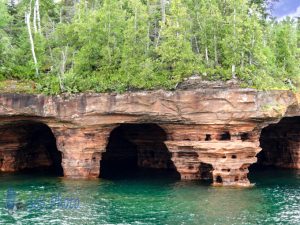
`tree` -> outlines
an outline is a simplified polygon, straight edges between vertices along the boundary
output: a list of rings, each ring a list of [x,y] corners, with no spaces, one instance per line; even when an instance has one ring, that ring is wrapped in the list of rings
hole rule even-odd
[[[26,22],[29,38],[29,40],[31,48],[32,55],[35,67],[36,73],[36,75],[40,75],[39,74],[38,64],[35,52],[35,48],[34,44],[33,37],[31,29],[31,22],[32,4],[32,0],[30,2],[28,11],[25,14],[25,24]]]
[[[272,10],[273,4],[279,1],[280,0],[250,0],[249,3],[250,1],[250,6],[256,5],[258,8],[258,9],[260,12],[265,18],[270,15],[270,11]]]
[[[188,76],[193,74],[194,66],[194,56],[190,42],[191,34],[190,28],[191,28],[190,20],[187,12],[187,8],[183,4],[181,0],[173,0],[171,2],[169,12],[166,16],[166,23],[161,23],[161,43],[157,46],[156,51],[158,55],[158,69],[162,76],[168,75],[167,76],[171,83],[178,83],[183,77]]]
[[[277,21],[271,18],[265,19],[274,0],[158,0],[90,0],[84,1],[66,0],[62,1],[44,0],[22,0],[15,4],[15,0],[10,0],[8,6],[4,0],[0,0],[0,71],[3,79],[29,80],[35,82],[38,89],[47,93],[74,92],[90,90],[99,92],[106,91],[123,91],[133,89],[173,88],[186,77],[196,74],[207,80],[224,80],[235,79],[244,85],[261,89],[278,88],[286,88],[293,89],[299,76],[299,60],[300,56],[299,43],[299,22],[289,19],[282,21]],[[24,23],[24,14],[27,22]]]
[[[9,61],[11,56],[10,51],[11,43],[11,39],[6,31],[11,20],[11,16],[9,15],[7,5],[6,5],[4,0],[0,0],[0,75],[4,75],[9,72],[10,68],[9,67],[8,61]]]
[[[276,64],[280,67],[282,72],[281,77],[282,75],[284,79],[287,79],[287,75],[288,76],[292,74],[295,74],[295,69],[296,71],[299,67],[299,60],[298,62],[296,57],[297,47],[297,32],[295,28],[294,24],[289,18],[281,23],[276,27],[275,40],[275,48]]]
[[[124,31],[124,42],[122,50],[122,58],[121,63],[120,72],[122,76],[121,79],[126,85],[139,88],[149,87],[151,83],[153,72],[154,63],[149,57],[151,53],[150,44],[149,25],[149,21],[148,10],[147,6],[138,0],[129,0],[126,8],[127,14],[127,23],[126,27]]]

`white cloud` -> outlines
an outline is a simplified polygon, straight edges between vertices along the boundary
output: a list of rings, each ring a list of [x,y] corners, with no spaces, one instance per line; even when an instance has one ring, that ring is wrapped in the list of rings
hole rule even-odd
[[[279,20],[282,20],[286,18],[287,17],[295,18],[300,17],[300,6],[295,10],[297,11],[292,12],[289,14],[285,16],[279,18]]]

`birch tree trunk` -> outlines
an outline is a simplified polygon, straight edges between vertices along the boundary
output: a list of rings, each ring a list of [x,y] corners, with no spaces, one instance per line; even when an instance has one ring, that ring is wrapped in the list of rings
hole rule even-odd
[[[33,29],[36,34],[37,32],[37,10],[36,9],[37,5],[37,1],[35,1],[33,13]],[[30,7],[31,9],[31,6]]]
[[[34,44],[31,28],[30,20],[32,8],[31,9],[32,0],[30,2],[29,11],[25,12],[25,23],[26,23],[29,36],[29,40],[30,42],[32,55],[35,66],[36,75],[38,76],[39,74],[37,58],[36,57]]]
[[[62,60],[60,69],[60,73],[58,73],[58,75],[60,86],[61,91],[64,91],[64,87],[62,79],[65,73],[67,58],[68,51],[68,47],[65,47],[64,51],[63,49],[62,52]]]
[[[205,56],[206,62],[208,65],[209,59],[208,52],[208,48],[206,46],[205,51]]]
[[[41,22],[40,15],[39,0],[36,0],[36,9],[37,23],[38,32],[41,34]]]
[[[161,0],[161,9],[162,19],[162,23],[165,24],[166,20],[166,0]]]
[[[34,5],[33,16],[33,24],[34,32],[37,33],[37,32],[41,34],[41,30],[40,17],[39,2],[39,0],[36,0]]]
[[[232,66],[232,79],[236,79],[236,74],[235,76],[236,72],[236,68],[234,64]]]
[[[241,66],[242,70],[244,69],[244,52],[242,52]]]
[[[166,21],[166,10],[165,8],[166,4],[166,0],[160,0],[161,4],[161,11],[162,21],[162,25],[159,30],[158,33],[157,39],[156,42],[155,48],[157,48],[159,44],[161,33],[162,30],[164,25],[165,25]]]

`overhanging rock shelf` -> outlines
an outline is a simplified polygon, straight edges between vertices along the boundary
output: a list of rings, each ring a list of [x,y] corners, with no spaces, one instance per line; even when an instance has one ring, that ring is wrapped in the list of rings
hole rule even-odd
[[[88,178],[100,177],[101,173],[101,162],[106,163],[121,159],[136,160],[139,167],[165,169],[175,169],[180,175],[181,179],[192,180],[212,178],[214,185],[226,185],[247,186],[251,185],[248,179],[249,166],[257,162],[257,156],[264,146],[276,146],[267,148],[264,154],[265,163],[283,167],[300,169],[300,140],[298,136],[300,132],[300,110],[296,94],[288,91],[274,91],[264,92],[251,89],[229,88],[218,87],[191,90],[130,92],[123,94],[87,94],[52,96],[16,94],[0,94],[0,171],[17,171],[22,169],[53,165],[57,167],[61,166],[65,177]],[[126,147],[135,146],[136,158],[125,154]],[[278,149],[276,144],[268,144],[279,137],[285,145]],[[121,145],[108,143],[114,133],[116,140],[122,141],[123,151]],[[44,149],[53,148],[53,142],[61,156],[61,160],[54,151],[49,153]],[[108,146],[115,146],[120,149],[113,154],[107,153]],[[52,137],[45,138],[46,133],[51,133]],[[285,124],[285,120],[293,120],[289,121]]]

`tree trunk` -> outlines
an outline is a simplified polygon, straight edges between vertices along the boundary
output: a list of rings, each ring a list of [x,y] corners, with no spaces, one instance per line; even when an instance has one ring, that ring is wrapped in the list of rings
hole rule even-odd
[[[61,91],[64,91],[64,87],[62,79],[64,75],[66,67],[68,47],[65,47],[65,50],[62,50],[62,60],[60,69],[60,73],[58,73],[59,83],[60,81],[60,87]]]
[[[31,8],[32,0],[30,2],[30,4],[29,11],[25,13],[25,23],[26,23],[29,36],[29,40],[30,42],[32,55],[35,66],[36,75],[38,76],[39,74],[37,58],[36,57],[34,44],[31,28],[30,20],[31,14],[31,10],[32,10]]]
[[[39,0],[36,0],[36,9],[37,23],[38,32],[41,34],[41,26],[40,11],[39,4]]]
[[[217,39],[215,33],[214,36],[214,46],[215,60],[215,65],[218,65],[218,59],[217,44]]]
[[[236,67],[233,63],[232,68],[232,79],[236,79],[236,73],[235,70],[236,72]]]
[[[244,52],[242,52],[241,66],[242,71],[244,68]]]
[[[200,54],[200,51],[198,42],[196,37],[194,34],[194,38],[196,46],[197,54]]]
[[[161,31],[161,28],[158,32],[158,36],[156,42],[155,48],[157,48],[159,44],[160,38],[161,33],[160,35]]]
[[[162,23],[165,24],[166,20],[166,0],[161,0],[161,9],[162,19]]]
[[[37,5],[37,1],[35,1],[33,13],[33,28],[35,33],[37,33],[37,10],[36,9]]]

